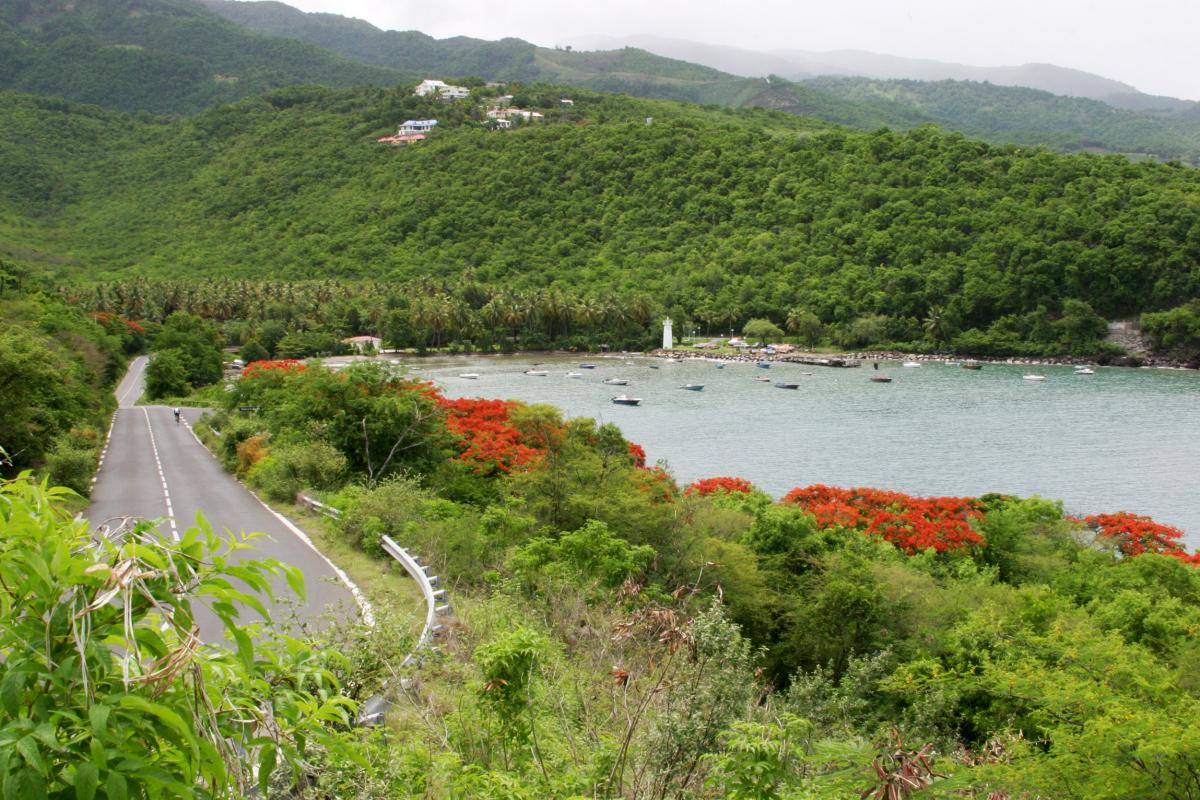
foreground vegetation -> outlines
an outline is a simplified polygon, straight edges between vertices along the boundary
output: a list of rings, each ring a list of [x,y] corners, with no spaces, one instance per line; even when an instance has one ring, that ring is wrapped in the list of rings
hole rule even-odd
[[[1058,504],[1035,498],[916,498],[890,492],[805,487],[776,502],[737,478],[710,479],[681,489],[612,426],[562,418],[554,409],[501,401],[444,399],[432,388],[366,364],[337,373],[295,362],[260,362],[244,376],[207,433],[227,465],[276,499],[310,488],[344,511],[333,532],[351,545],[379,558],[381,534],[389,534],[422,554],[454,582],[455,623],[392,711],[386,737],[359,741],[365,764],[333,759],[316,784],[333,796],[386,797],[708,797],[840,797],[908,777],[933,796],[1186,797],[1197,765],[1190,732],[1200,711],[1192,684],[1194,625],[1200,621],[1200,577],[1178,531],[1124,513],[1068,520]]]

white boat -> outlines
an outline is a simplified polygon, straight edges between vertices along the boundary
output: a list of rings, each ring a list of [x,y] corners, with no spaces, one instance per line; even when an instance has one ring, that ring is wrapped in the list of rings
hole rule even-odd
[[[1084,366],[1082,367],[1075,367],[1075,375],[1094,375],[1095,371],[1088,367]]]
[[[582,378],[582,373],[576,372],[567,372],[565,375],[566,378],[570,378],[577,379]]]
[[[804,371],[800,373],[803,376],[811,376],[815,373]]]
[[[525,375],[532,376],[548,376],[548,370],[530,369],[524,372]]]
[[[1039,374],[1030,373],[1023,375],[1023,380],[1036,381],[1046,381],[1046,376]]]
[[[666,359],[666,363],[676,364],[681,362],[680,361],[680,360],[672,357],[670,357]]]
[[[480,377],[479,373],[468,372],[459,374],[458,377],[464,379],[475,380]]]
[[[944,362],[944,365],[950,367],[961,366],[960,362],[952,360],[948,360]]]
[[[769,382],[772,380],[766,376],[757,376],[754,380],[758,382]]]
[[[627,379],[619,378],[608,378],[603,380],[603,383],[609,385],[614,385],[623,386],[628,385],[629,381]]]
[[[923,366],[920,362],[914,361],[906,361],[902,363],[902,367],[907,368],[920,368]]]
[[[624,395],[619,395],[612,398],[612,402],[616,404],[632,406],[639,406],[643,399],[622,394]]]
[[[686,390],[693,391],[703,391],[705,384],[697,384],[689,383],[682,386],[681,388]]]

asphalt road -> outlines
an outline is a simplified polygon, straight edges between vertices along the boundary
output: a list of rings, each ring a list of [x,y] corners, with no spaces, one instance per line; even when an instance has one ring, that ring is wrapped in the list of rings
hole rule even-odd
[[[214,529],[265,533],[241,558],[273,558],[300,568],[306,578],[306,598],[298,599],[281,579],[275,589],[277,599],[271,612],[280,622],[292,618],[291,628],[322,624],[322,615],[332,611],[334,619],[356,619],[361,611],[348,580],[313,545],[297,527],[268,508],[221,467],[213,455],[196,439],[189,426],[203,414],[202,409],[183,409],[183,422],[175,423],[171,407],[134,405],[142,393],[147,358],[136,358],[116,390],[119,406],[86,515],[95,529],[112,519],[129,516],[164,520],[158,528],[162,536],[175,537],[192,525],[201,510]],[[223,633],[220,624],[212,614],[201,613],[201,634],[206,641],[219,641]],[[246,621],[258,618],[253,610],[242,613]]]

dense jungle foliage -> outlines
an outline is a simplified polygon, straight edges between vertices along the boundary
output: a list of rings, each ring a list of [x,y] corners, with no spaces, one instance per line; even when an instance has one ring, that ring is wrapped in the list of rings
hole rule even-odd
[[[86,494],[115,402],[112,389],[124,368],[126,355],[142,347],[142,327],[104,313],[88,314],[50,294],[17,289],[25,278],[22,271],[0,260],[0,470],[0,477],[9,477],[27,468],[41,468],[57,483]]]
[[[1181,166],[992,146],[930,129],[862,134],[827,129],[778,112],[720,110],[576,91],[574,107],[560,107],[561,87],[514,86],[515,102],[544,110],[547,120],[508,131],[487,131],[482,101],[448,104],[412,97],[406,89],[290,89],[167,125],[15,95],[0,96],[4,117],[0,229],[12,255],[77,278],[133,273],[161,277],[349,278],[448,287],[464,282],[513,293],[558,288],[576,295],[645,293],[667,310],[716,332],[739,328],[754,317],[783,325],[792,312],[814,314],[841,346],[919,342],[974,354],[1096,352],[1097,319],[1135,316],[1187,304],[1200,293],[1200,175]],[[438,117],[434,135],[415,146],[394,148],[373,141],[405,118]],[[477,293],[458,299],[478,313],[491,297]]]
[[[230,468],[277,500],[311,489],[343,511],[330,534],[377,558],[383,534],[424,555],[452,586],[455,620],[393,707],[384,736],[356,736],[362,763],[313,752],[312,797],[657,797],[836,798],[877,791],[879,797],[941,797],[1182,798],[1195,791],[1197,702],[1193,629],[1200,620],[1200,577],[1176,530],[1124,513],[1069,520],[1056,503],[1036,498],[921,498],[874,490],[807,486],[775,502],[744,481],[718,477],[681,488],[613,426],[563,418],[552,408],[489,400],[450,400],[375,363],[336,371],[280,360],[250,368],[203,433]],[[348,695],[366,697],[405,651],[376,645],[369,658],[349,650],[364,672],[346,683]]]

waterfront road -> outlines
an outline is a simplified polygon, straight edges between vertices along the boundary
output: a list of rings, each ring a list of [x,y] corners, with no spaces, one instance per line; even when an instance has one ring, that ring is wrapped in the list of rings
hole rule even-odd
[[[171,407],[135,405],[143,391],[146,356],[135,360],[117,389],[118,408],[86,515],[94,528],[121,517],[164,520],[158,529],[163,537],[175,537],[194,524],[198,512],[202,512],[214,529],[265,533],[242,558],[274,558],[299,568],[305,574],[306,596],[302,601],[290,592],[283,580],[277,581],[274,617],[289,616],[293,610],[299,623],[318,625],[327,611],[336,619],[355,619],[364,609],[356,603],[357,591],[342,572],[326,559],[294,524],[267,507],[221,467],[213,455],[195,438],[190,425],[202,415],[202,409],[183,409],[183,421],[175,423]],[[222,635],[219,623],[211,614],[201,613],[201,632],[206,641],[218,641]],[[248,621],[257,616],[247,609],[242,616]]]

